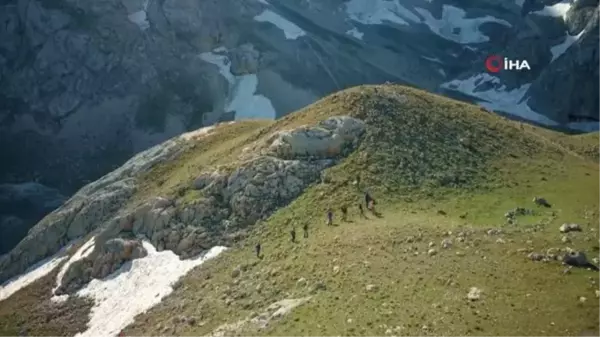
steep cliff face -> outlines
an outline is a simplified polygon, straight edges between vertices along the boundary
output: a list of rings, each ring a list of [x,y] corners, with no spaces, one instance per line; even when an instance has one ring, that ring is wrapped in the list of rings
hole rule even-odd
[[[598,120],[598,1],[577,1],[575,5],[553,0],[535,2],[524,21],[522,1],[437,1],[331,0],[325,1],[241,0],[198,1],[186,0],[107,0],[90,1],[64,0],[7,0],[0,2],[0,122],[0,182],[36,180],[71,194],[86,181],[94,180],[138,152],[187,130],[225,120],[283,116],[335,90],[363,83],[399,82],[430,90],[462,95],[499,110],[542,122],[563,124]],[[488,74],[482,61],[493,52],[514,59],[527,59],[533,68],[530,72]]]

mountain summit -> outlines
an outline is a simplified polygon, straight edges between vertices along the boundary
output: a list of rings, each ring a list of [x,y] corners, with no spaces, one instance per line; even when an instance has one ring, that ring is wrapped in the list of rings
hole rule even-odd
[[[479,103],[492,110],[545,124],[571,128],[598,127],[598,1],[522,0],[511,1],[339,0],[230,0],[208,1],[182,0],[101,0],[88,2],[69,0],[7,0],[0,5],[0,19],[4,28],[0,33],[0,157],[3,163],[0,173],[0,182],[13,183],[34,180],[69,194],[120,165],[132,155],[186,131],[223,121],[279,117],[305,106],[330,93],[357,85],[390,82],[409,85]],[[531,71],[490,73],[485,68],[485,59],[492,55],[529,62]]]
[[[136,155],[119,168],[82,188],[65,204],[39,222],[10,253],[0,257],[0,334],[95,335],[140,335],[436,335],[498,334],[543,335],[597,333],[598,321],[598,250],[598,134],[567,135],[507,119],[482,108],[401,85],[360,86],[333,94],[281,119],[228,122],[180,135]],[[376,201],[365,204],[366,193]]]

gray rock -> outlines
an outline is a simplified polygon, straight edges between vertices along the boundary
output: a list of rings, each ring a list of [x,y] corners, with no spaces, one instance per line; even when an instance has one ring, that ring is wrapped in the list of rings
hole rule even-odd
[[[576,267],[586,268],[590,268],[594,270],[598,270],[598,267],[589,262],[585,254],[581,252],[572,251],[566,254],[565,254],[563,258],[563,262],[564,264]]]
[[[545,256],[543,254],[535,253],[530,253],[527,257],[533,261],[540,261],[544,260]]]
[[[231,62],[231,73],[237,76],[248,74],[255,74],[258,70],[260,53],[256,50],[252,44],[247,43],[241,45],[237,48],[233,49],[229,54]]]
[[[234,278],[236,278],[240,276],[241,272],[241,267],[237,266],[239,267],[234,268],[231,273],[231,277]]]
[[[559,229],[560,232],[562,233],[566,233],[576,231],[582,231],[581,227],[579,224],[571,223],[566,223],[562,225],[561,225]]]
[[[365,288],[367,292],[374,292],[379,290],[379,287],[377,285],[371,284],[367,284]]]
[[[288,159],[302,157],[320,158],[321,159],[334,158],[342,154],[347,150],[353,148],[365,130],[366,127],[364,122],[355,118],[344,116],[339,117],[330,118],[320,123],[315,127],[303,127],[288,131],[282,131],[277,133],[268,140],[268,151],[282,159]]]
[[[533,201],[534,203],[539,206],[547,207],[551,207],[551,205],[545,198],[535,197],[534,196]]]

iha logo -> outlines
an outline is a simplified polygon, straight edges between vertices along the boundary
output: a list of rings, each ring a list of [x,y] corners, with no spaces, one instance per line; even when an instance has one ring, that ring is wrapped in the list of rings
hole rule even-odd
[[[529,63],[525,60],[511,60],[506,57],[502,57],[498,55],[492,55],[487,57],[485,61],[485,66],[489,72],[496,73],[500,72],[502,70],[515,70],[519,71],[524,70],[531,70]]]

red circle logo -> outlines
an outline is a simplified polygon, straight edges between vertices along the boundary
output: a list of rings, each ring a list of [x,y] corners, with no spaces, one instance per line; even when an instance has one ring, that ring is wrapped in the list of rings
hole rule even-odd
[[[502,58],[501,56],[496,55],[492,55],[488,57],[487,56],[485,63],[485,65],[488,71],[494,73],[498,73],[502,68],[503,63]]]

